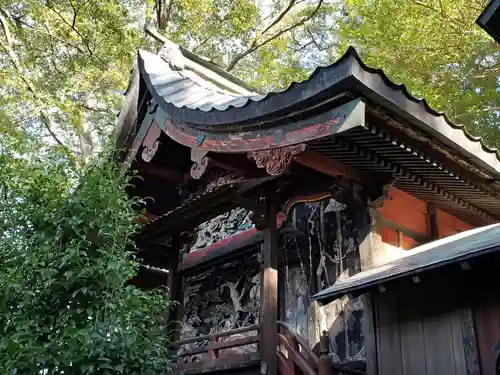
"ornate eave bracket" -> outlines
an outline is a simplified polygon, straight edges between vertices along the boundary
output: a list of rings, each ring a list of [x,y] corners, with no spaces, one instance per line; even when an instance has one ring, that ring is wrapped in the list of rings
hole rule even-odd
[[[199,148],[191,148],[191,159],[193,163],[190,170],[190,174],[192,178],[196,179],[200,179],[207,169],[208,167],[209,160],[207,156],[208,151],[204,150],[200,150]]]
[[[160,144],[159,139],[162,131],[158,125],[154,122],[153,122],[145,138],[144,139],[142,144],[144,147],[141,153],[141,157],[145,162],[149,163],[154,157],[159,148]]]
[[[298,145],[293,145],[276,148],[254,151],[248,151],[247,156],[250,160],[254,160],[258,168],[265,168],[267,173],[272,176],[279,176],[289,167],[295,156],[306,150],[306,144],[296,144]]]

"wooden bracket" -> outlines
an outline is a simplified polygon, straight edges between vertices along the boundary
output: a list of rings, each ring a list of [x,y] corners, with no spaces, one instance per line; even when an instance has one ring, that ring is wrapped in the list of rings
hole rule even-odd
[[[145,138],[144,139],[142,145],[145,147],[142,151],[141,156],[144,161],[148,163],[153,159],[158,149],[159,149],[160,141],[158,140],[162,132],[159,126],[154,122],[153,122]]]
[[[198,148],[191,148],[191,160],[193,161],[193,165],[191,167],[190,172],[191,176],[195,179],[200,179],[207,169],[208,168],[209,158],[205,155],[209,152],[205,150],[201,150]]]
[[[295,156],[305,151],[306,147],[306,144],[299,144],[295,145],[287,146],[276,148],[253,151],[249,151],[247,155],[249,159],[253,159],[255,162],[258,168],[265,168],[267,173],[272,176],[279,176],[288,168]]]

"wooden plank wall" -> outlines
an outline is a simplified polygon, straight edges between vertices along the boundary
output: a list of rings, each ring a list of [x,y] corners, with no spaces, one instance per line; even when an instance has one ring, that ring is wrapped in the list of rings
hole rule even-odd
[[[477,332],[479,350],[481,359],[480,360],[483,375],[496,375],[495,370],[495,361],[494,348],[497,343],[500,342],[500,301],[493,301],[491,302],[474,308],[475,327]]]
[[[477,364],[477,349],[473,348],[472,356],[467,344],[474,340],[475,334],[469,330],[473,325],[470,310],[458,309],[447,311],[434,310],[432,299],[425,304],[414,294],[410,292],[407,287],[400,291],[396,290],[390,290],[374,295],[377,326],[376,330],[377,335],[378,375],[480,375],[479,368]]]

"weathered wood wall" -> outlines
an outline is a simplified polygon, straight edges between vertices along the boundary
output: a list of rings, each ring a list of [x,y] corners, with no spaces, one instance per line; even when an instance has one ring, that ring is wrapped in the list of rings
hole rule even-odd
[[[455,303],[456,295],[447,297],[445,288],[441,289],[437,284],[434,291],[427,288],[418,288],[410,282],[375,295],[374,299],[376,322],[376,338],[378,370],[378,375],[479,375],[480,371],[474,326],[471,309]]]
[[[474,316],[479,348],[482,373],[484,375],[497,375],[498,373],[496,367],[495,358],[496,356],[495,349],[498,349],[498,344],[500,341],[500,301],[493,301],[495,302],[474,308]]]
[[[475,277],[475,287],[477,290],[474,294],[475,302],[473,306],[473,313],[477,335],[477,341],[480,357],[480,362],[483,375],[497,375],[500,370],[499,366],[495,362],[500,350],[500,295],[498,287],[500,280],[500,275],[498,271],[498,265],[500,262],[500,254],[499,254],[484,262],[488,264],[486,269],[482,270],[481,275]]]

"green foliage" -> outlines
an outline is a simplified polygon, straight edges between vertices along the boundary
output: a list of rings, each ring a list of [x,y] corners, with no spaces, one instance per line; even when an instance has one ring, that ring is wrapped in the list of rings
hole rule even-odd
[[[170,304],[164,291],[144,292],[126,283],[136,274],[138,264],[133,255],[134,246],[131,237],[139,228],[137,213],[132,207],[140,202],[129,199],[125,191],[127,180],[118,167],[105,162],[91,163],[77,175],[66,155],[49,149],[26,158],[15,152],[16,139],[8,136],[9,144],[3,139],[0,160],[0,338],[0,374],[160,374],[168,370],[167,337],[163,319]]]
[[[134,56],[141,40],[139,31],[133,27],[134,14],[140,7],[140,2],[123,3],[111,1],[96,1],[92,0],[78,1],[43,1],[25,0],[16,2],[0,0],[0,93],[2,97],[1,112],[24,131],[63,145],[76,161],[83,163],[92,153],[101,149],[114,125],[114,116],[121,103],[121,92],[125,89]]]
[[[325,17],[331,16],[338,6],[336,1],[315,0],[311,1],[289,0],[272,0],[264,3],[253,0],[160,0],[153,13],[160,11],[162,17],[152,16],[148,24],[159,28],[162,33],[175,42],[191,49],[196,53],[207,57],[229,71],[259,88],[268,89],[280,89],[287,86],[293,81],[301,81],[306,77],[310,65],[300,60],[312,51],[316,54],[311,56],[316,63],[320,54],[312,46],[312,38],[322,32],[326,21]]]

